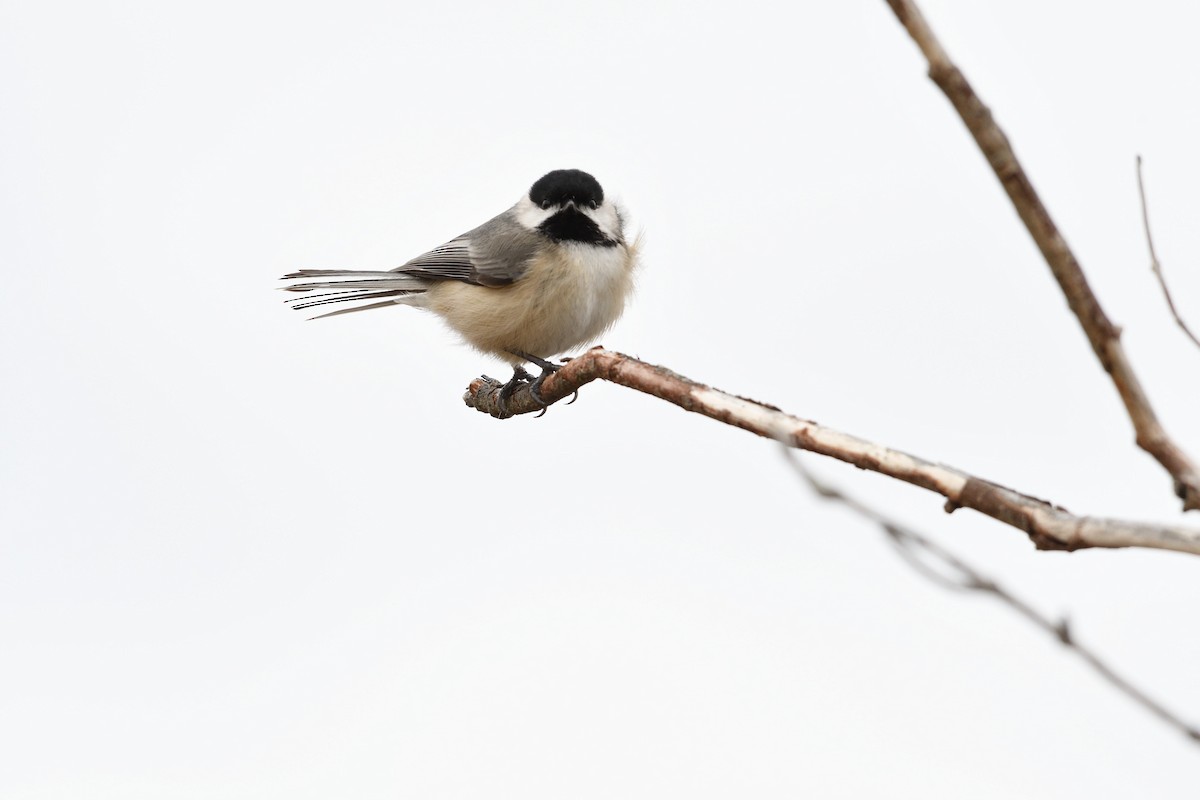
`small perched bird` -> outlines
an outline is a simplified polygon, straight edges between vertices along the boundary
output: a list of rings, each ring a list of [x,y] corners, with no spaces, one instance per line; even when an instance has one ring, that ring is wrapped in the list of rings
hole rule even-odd
[[[285,288],[306,293],[329,290],[290,301],[297,310],[352,301],[375,301],[323,314],[319,318],[400,304],[431,310],[473,347],[513,364],[514,374],[501,390],[499,400],[502,413],[515,390],[528,381],[533,399],[545,407],[538,390],[547,376],[559,368],[548,359],[595,340],[620,317],[632,287],[638,244],[626,242],[621,210],[608,198],[594,176],[576,169],[555,170],[541,177],[513,207],[476,228],[390,271],[332,270],[302,270],[284,277],[305,281]],[[542,368],[536,380],[522,367],[527,361]]]

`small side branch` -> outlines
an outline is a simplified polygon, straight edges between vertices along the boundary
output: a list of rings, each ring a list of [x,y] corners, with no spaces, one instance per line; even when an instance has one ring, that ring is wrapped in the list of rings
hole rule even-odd
[[[1170,312],[1177,324],[1185,334],[1196,346],[1200,348],[1200,341],[1182,318],[1176,307],[1171,293],[1167,285],[1155,248],[1151,234],[1146,195],[1144,186],[1141,155],[1136,158],[1137,167],[1138,189],[1141,206],[1143,223],[1149,252],[1151,259],[1151,268],[1161,288]]]
[[[1059,641],[1062,645],[1076,654],[1112,686],[1166,724],[1184,734],[1194,742],[1200,743],[1200,731],[1151,697],[1120,674],[1095,652],[1077,640],[1066,619],[1056,621],[1036,610],[1032,605],[921,533],[897,523],[874,508],[816,477],[797,456],[785,450],[789,463],[800,477],[822,498],[842,504],[881,527],[902,558],[920,574],[936,584],[952,590],[976,591],[992,596]]]
[[[540,393],[548,403],[563,399],[587,383],[600,378],[657,397],[687,410],[791,446],[825,455],[935,492],[946,498],[946,511],[968,507],[1025,532],[1040,550],[1073,550],[1094,547],[1146,547],[1172,550],[1200,555],[1200,529],[1073,515],[1058,506],[951,467],[935,463],[787,414],[776,407],[714,389],[668,370],[613,351],[595,347],[572,360],[544,382]],[[502,382],[484,376],[472,381],[463,399],[468,406],[500,418],[498,395]],[[540,411],[540,407],[524,386],[509,399],[510,416]]]
[[[887,0],[888,4],[927,59],[930,79],[944,92],[974,138],[1050,268],[1100,362],[1113,381],[1135,429],[1137,444],[1156,459],[1174,479],[1175,491],[1184,502],[1184,510],[1200,510],[1200,471],[1188,455],[1170,438],[1158,419],[1120,341],[1120,329],[1108,318],[1091,289],[1082,268],[1045,207],[1001,128],[957,66],[953,63],[913,0]]]

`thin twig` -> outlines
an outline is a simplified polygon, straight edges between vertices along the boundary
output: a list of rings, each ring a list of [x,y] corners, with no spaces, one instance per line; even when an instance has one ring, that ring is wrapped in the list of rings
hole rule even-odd
[[[1182,318],[1178,311],[1165,279],[1155,248],[1151,234],[1146,195],[1144,186],[1142,164],[1142,158],[1139,154],[1136,159],[1139,196],[1141,204],[1142,216],[1147,243],[1151,259],[1151,268],[1161,288],[1169,309],[1177,324],[1185,334],[1196,346],[1200,348],[1200,341]]]
[[[546,379],[539,393],[548,403],[563,399],[587,383],[601,378],[663,399],[682,408],[789,445],[825,455],[934,491],[946,498],[948,512],[960,507],[971,508],[1025,532],[1039,549],[1073,550],[1091,547],[1144,547],[1174,550],[1200,555],[1200,529],[1073,515],[1058,506],[948,466],[931,462],[785,413],[776,407],[716,390],[668,370],[613,351],[594,348],[575,358]],[[484,376],[472,382],[463,398],[466,405],[499,418],[500,381]],[[523,385],[508,401],[509,416],[542,410]]]
[[[975,139],[1050,268],[1100,362],[1113,381],[1135,430],[1137,444],[1158,461],[1174,479],[1176,493],[1184,502],[1184,510],[1200,510],[1200,470],[1164,430],[1120,342],[1120,329],[1108,318],[1091,289],[1082,268],[1039,197],[1000,126],[946,52],[913,0],[887,0],[888,4],[928,60],[930,77],[944,92]]]
[[[1065,647],[1077,655],[1115,688],[1168,725],[1181,732],[1195,742],[1200,743],[1200,730],[1169,710],[1121,675],[1092,650],[1079,642],[1072,632],[1066,618],[1056,622],[959,557],[925,536],[892,520],[880,512],[816,477],[804,464],[801,459],[785,447],[783,453],[797,474],[822,498],[840,503],[880,526],[903,557],[920,574],[945,588],[981,592],[997,599],[1051,635]],[[937,563],[937,568],[924,559]]]

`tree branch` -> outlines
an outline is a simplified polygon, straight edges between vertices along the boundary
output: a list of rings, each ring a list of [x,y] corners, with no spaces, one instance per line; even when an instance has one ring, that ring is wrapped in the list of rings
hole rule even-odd
[[[1138,188],[1144,228],[1149,252],[1151,259],[1151,268],[1161,288],[1169,309],[1177,324],[1191,341],[1200,348],[1200,341],[1191,330],[1178,312],[1162,271],[1161,265],[1156,252],[1151,234],[1147,203],[1142,171],[1142,159],[1139,154],[1136,160],[1137,168]]]
[[[1040,550],[1073,550],[1094,547],[1114,548],[1135,546],[1173,550],[1200,555],[1200,529],[1073,515],[1061,507],[955,469],[873,443],[788,414],[775,407],[714,389],[668,370],[613,351],[593,347],[545,380],[539,393],[551,404],[568,396],[585,384],[600,378],[658,397],[682,408],[791,446],[825,455],[935,492],[946,498],[948,513],[960,507],[970,508],[1025,532]],[[496,417],[502,417],[497,403],[501,382],[483,375],[472,382],[463,398],[466,405]],[[509,399],[509,416],[541,411],[525,385]]]
[[[1100,362],[1113,381],[1135,429],[1137,444],[1159,462],[1174,479],[1176,493],[1184,502],[1184,510],[1200,510],[1200,472],[1185,452],[1170,439],[1157,417],[1120,342],[1120,329],[1109,320],[1091,289],[1081,267],[1036,192],[1000,126],[947,54],[913,0],[886,0],[927,59],[930,77],[949,99],[977,143],[1053,273]]]
[[[1066,619],[1056,621],[1037,611],[1034,607],[929,538],[894,521],[875,509],[816,477],[797,456],[786,450],[785,455],[796,473],[822,498],[840,503],[880,526],[888,536],[902,558],[920,574],[938,585],[953,590],[977,591],[994,597],[1058,640],[1062,645],[1072,651],[1114,687],[1165,723],[1186,735],[1194,742],[1200,743],[1200,729],[1189,724],[1122,676],[1096,653],[1075,638]],[[936,569],[926,562],[925,557],[938,564],[941,569]]]

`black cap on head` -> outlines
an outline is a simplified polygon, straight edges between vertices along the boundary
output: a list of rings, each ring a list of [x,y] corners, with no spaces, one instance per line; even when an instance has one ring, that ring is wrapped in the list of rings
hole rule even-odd
[[[598,208],[604,200],[603,191],[598,181],[588,173],[575,169],[551,171],[533,184],[529,193],[532,202],[542,208],[548,208],[572,200],[578,205],[586,205],[592,208]]]

